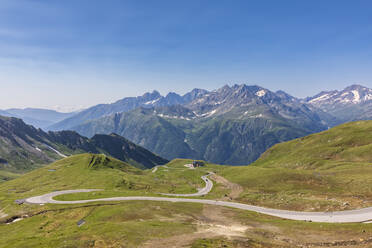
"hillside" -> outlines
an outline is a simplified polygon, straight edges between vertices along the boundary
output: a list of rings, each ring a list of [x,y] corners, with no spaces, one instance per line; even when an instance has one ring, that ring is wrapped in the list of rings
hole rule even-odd
[[[136,169],[128,164],[104,155],[82,154],[60,160],[48,166],[33,171],[19,178],[0,184],[0,247],[90,247],[94,246],[111,247],[166,247],[170,244],[179,245],[181,240],[186,247],[244,247],[248,244],[254,247],[293,247],[292,244],[304,246],[332,246],[332,244],[371,244],[369,237],[372,225],[355,223],[347,224],[311,223],[300,221],[290,221],[256,213],[211,205],[148,201],[108,202],[97,202],[71,205],[39,204],[18,204],[14,201],[58,190],[77,189],[103,189],[103,191],[65,195],[55,198],[59,200],[69,200],[103,198],[114,196],[159,196],[159,192],[180,193],[194,192],[198,188],[202,187],[200,176],[210,171],[217,173],[213,178],[215,188],[204,198],[211,199],[221,199],[227,201],[252,202],[258,205],[270,205],[275,202],[274,206],[286,209],[299,209],[296,202],[302,207],[312,205],[315,210],[324,209],[343,209],[351,206],[335,205],[333,198],[323,202],[316,193],[329,191],[326,185],[313,188],[308,182],[315,179],[311,172],[307,174],[292,169],[262,168],[258,166],[238,167],[219,166],[206,163],[204,167],[192,171],[184,166],[191,160],[174,160],[155,172]],[[245,178],[239,186],[220,176],[231,177],[235,173],[233,179]],[[273,199],[270,195],[280,185],[278,197]],[[247,198],[247,192],[252,193],[253,198]],[[287,179],[282,183],[278,179]],[[294,202],[286,202],[291,198]],[[260,188],[258,192],[251,192]]]
[[[83,187],[89,187],[94,186],[99,188],[104,187],[109,187],[125,177],[129,177],[129,175],[141,175],[143,171],[124,162],[102,154],[90,154],[86,153],[82,154],[73,155],[67,158],[62,159],[44,167],[32,171],[14,180],[5,183],[0,187],[9,187],[16,186],[26,193],[26,192],[31,191],[45,192],[51,189],[66,188],[73,188],[78,186]]]
[[[122,136],[126,135],[126,137],[132,141],[157,154],[168,159],[177,158],[197,157],[196,151],[192,150],[188,144],[184,142],[185,138],[185,134],[182,130],[163,118],[152,114],[152,109],[140,108],[127,113],[117,114],[94,121],[88,123],[74,129],[78,132],[90,137],[97,133],[105,134],[112,133],[117,133]]]
[[[306,105],[293,101],[282,93],[275,93],[258,86],[235,85],[231,87],[226,86],[218,90],[201,95],[190,103],[185,105],[140,108],[124,113],[120,113],[100,118],[72,128],[81,134],[90,137],[97,133],[109,134],[113,132],[121,135],[159,155],[168,159],[183,158],[203,159],[214,163],[236,165],[246,165],[256,160],[263,152],[274,144],[304,136],[311,133],[320,131],[326,128],[317,114],[313,113]]]
[[[147,168],[151,168],[157,165],[161,165],[165,164],[169,161],[162,158],[139,146],[120,136],[116,134],[111,134],[109,135],[95,135],[90,139],[90,143],[95,147],[101,152],[116,158],[120,160],[128,163],[138,168],[146,169]]]
[[[253,164],[257,166],[289,168],[314,169],[324,169],[348,163],[372,163],[372,121],[358,121],[344,124],[323,132],[314,134],[284,143],[275,145],[263,154],[260,159]]]
[[[0,170],[16,173],[22,173],[62,158],[72,154],[88,152],[95,153],[103,153],[117,158],[141,168],[150,168],[156,165],[166,163],[167,161],[148,151],[117,135],[103,135],[97,136],[92,139],[84,137],[73,131],[49,132],[47,133],[41,130],[25,124],[22,120],[10,117],[0,117]],[[0,176],[2,179],[6,176]]]
[[[249,166],[243,167],[225,168],[222,173],[227,179],[242,186],[245,190],[240,196],[239,201],[261,205],[274,206],[289,209],[303,209],[314,210],[323,209],[328,210],[370,207],[372,203],[372,121],[357,121],[338,126],[323,132],[275,145],[267,151],[255,162]]]
[[[17,178],[0,184],[0,198],[1,206],[0,210],[9,204],[13,205],[15,199],[21,199],[29,195],[48,192],[58,190],[84,188],[104,189],[106,191],[94,193],[91,197],[95,195],[132,195],[159,195],[159,192],[170,193],[177,192],[181,193],[186,192],[192,192],[197,188],[202,186],[203,182],[199,177],[205,175],[205,171],[198,171],[186,170],[182,163],[190,161],[175,161],[168,164],[168,170],[173,171],[169,174],[165,168],[159,169],[159,173],[154,173],[150,170],[141,170],[127,163],[103,154],[97,154],[83,153],[64,158],[44,167],[36,169]],[[13,208],[10,212],[33,209],[33,206],[24,205]],[[176,165],[183,166],[176,169]],[[18,190],[13,191],[14,187]]]
[[[0,165],[0,169],[9,171],[18,172],[31,169],[41,164],[48,164],[62,157],[55,152],[49,147],[53,147],[53,143],[49,139],[48,134],[41,130],[25,124],[22,120],[16,118],[6,117],[0,117]],[[56,150],[58,147],[54,146]]]

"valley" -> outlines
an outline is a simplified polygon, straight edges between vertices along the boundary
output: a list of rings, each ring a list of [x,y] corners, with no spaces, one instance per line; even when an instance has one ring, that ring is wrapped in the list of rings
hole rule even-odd
[[[369,247],[372,243],[372,187],[371,175],[372,169],[370,147],[372,143],[372,121],[349,122],[326,130],[328,125],[332,126],[344,122],[333,117],[326,108],[319,107],[318,100],[303,100],[294,98],[283,92],[272,92],[257,86],[233,85],[212,92],[197,90],[180,98],[173,94],[163,97],[156,92],[145,94],[143,102],[119,113],[105,115],[71,128],[76,131],[44,131],[25,124],[20,118],[0,117],[0,235],[0,247],[162,247],[166,244],[176,247],[342,247]],[[359,103],[352,99],[337,103],[340,108],[350,108]],[[204,160],[201,167],[191,169],[184,166],[193,164],[195,159]],[[339,97],[356,97],[341,92]],[[112,105],[106,105],[102,108],[108,111]],[[133,103],[139,99],[123,100]],[[360,92],[360,101],[366,97]],[[354,86],[348,90],[355,91]]]
[[[232,1],[194,0],[189,1],[83,0],[72,1],[2,0],[0,7],[0,248],[372,248],[372,20],[371,15],[372,1],[363,0],[345,1],[258,1],[236,0]]]
[[[43,168],[32,171],[19,178],[0,184],[0,204],[2,213],[6,214],[2,221],[19,216],[24,218],[16,223],[0,225],[0,233],[18,228],[28,230],[27,239],[18,239],[16,232],[0,239],[0,244],[12,243],[14,247],[27,247],[26,243],[43,247],[54,245],[59,246],[69,237],[68,245],[84,247],[96,246],[127,247],[146,247],[175,242],[179,237],[185,245],[199,247],[204,244],[210,247],[223,244],[229,247],[240,247],[244,244],[260,247],[317,247],[328,246],[345,247],[353,243],[355,247],[370,247],[372,227],[369,223],[354,223],[359,221],[364,222],[372,219],[370,209],[372,201],[370,175],[372,171],[369,149],[371,138],[369,134],[372,127],[371,121],[350,122],[324,132],[276,145],[265,153],[253,165],[240,167],[224,166],[205,162],[204,166],[194,169],[185,168],[184,164],[190,164],[193,160],[177,159],[155,169],[141,170],[123,162],[104,155],[82,154],[68,157]],[[213,180],[213,186],[206,195],[186,197],[181,194],[191,194],[207,186],[201,177],[213,172],[208,178]],[[14,204],[15,200],[33,197],[46,194],[50,194],[32,201],[39,204]],[[85,224],[80,227],[75,224],[83,219]],[[91,189],[85,192],[69,191],[80,189]],[[178,194],[174,198],[161,194]],[[337,221],[353,223],[325,223]],[[69,221],[64,220],[66,215],[71,216]],[[67,189],[69,194],[59,194]],[[287,151],[291,145],[291,154]]]

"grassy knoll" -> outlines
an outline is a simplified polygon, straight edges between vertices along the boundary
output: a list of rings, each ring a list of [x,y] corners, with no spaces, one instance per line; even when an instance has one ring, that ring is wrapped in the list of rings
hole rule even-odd
[[[16,223],[8,224],[0,224],[0,247],[92,247],[92,244],[104,247],[110,246],[117,247],[132,247],[152,238],[161,238],[195,231],[193,214],[200,214],[203,205],[197,204],[170,204],[142,202],[118,203],[94,203],[83,205],[68,206],[48,204],[43,206],[26,204],[17,205],[14,200],[58,190],[84,188],[95,188],[105,190],[100,192],[94,192],[90,195],[77,194],[67,195],[67,198],[78,199],[112,196],[141,195],[158,195],[159,192],[184,193],[196,192],[196,187],[202,187],[204,183],[199,177],[206,173],[202,171],[190,170],[181,165],[184,161],[174,161],[164,168],[159,168],[155,174],[150,170],[145,171],[135,168],[128,164],[105,155],[81,154],[58,161],[50,165],[31,172],[22,177],[0,184],[0,220],[4,221],[12,217],[33,216]],[[89,225],[78,227],[77,222],[83,218]],[[180,218],[177,213],[181,213],[187,217]]]
[[[104,191],[63,195],[55,198],[61,200],[91,199],[118,196],[132,196],[136,195],[159,196],[159,193],[192,193],[196,192],[198,188],[204,187],[204,182],[199,178],[213,168],[221,168],[215,165],[209,165],[202,169],[198,170],[191,170],[183,166],[192,160],[175,160],[171,162],[166,166],[159,168],[156,173],[152,173],[152,170],[141,170],[123,162],[104,155],[86,154],[79,154],[58,161],[50,165],[30,172],[16,179],[6,182],[0,184],[0,210],[3,209],[8,215],[21,215],[26,213],[49,208],[49,206],[36,206],[27,204],[19,206],[13,203],[17,199],[21,199],[54,191],[72,189],[101,189]],[[228,191],[217,184],[206,198],[213,199],[218,198]]]

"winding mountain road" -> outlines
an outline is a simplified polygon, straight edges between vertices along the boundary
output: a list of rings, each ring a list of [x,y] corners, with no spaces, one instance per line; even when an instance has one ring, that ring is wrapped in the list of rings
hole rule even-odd
[[[136,196],[124,197],[116,197],[96,199],[87,200],[63,201],[54,200],[53,198],[60,195],[85,192],[100,191],[99,189],[79,189],[77,190],[70,190],[58,191],[38,196],[27,198],[25,202],[33,204],[81,204],[102,201],[159,201],[174,202],[197,203],[214,205],[234,208],[251,211],[287,219],[317,222],[338,223],[368,222],[372,220],[372,207],[362,209],[332,212],[310,212],[290,211],[273,209],[245,204],[240,203],[214,200],[181,198],[157,197]],[[173,196],[199,196],[207,194],[212,189],[213,185],[210,179],[207,179],[208,175],[201,177],[206,183],[206,187],[193,194],[166,194]]]
[[[209,179],[207,177],[212,174],[210,173],[206,175],[201,177],[201,178],[205,183],[205,187],[200,189],[199,188],[197,193],[185,194],[178,194],[160,193],[163,195],[168,196],[185,197],[189,197],[202,196],[207,194],[212,190],[213,186],[213,182]]]

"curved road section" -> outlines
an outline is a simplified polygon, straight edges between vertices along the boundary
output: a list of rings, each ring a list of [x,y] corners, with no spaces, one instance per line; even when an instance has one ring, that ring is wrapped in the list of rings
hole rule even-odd
[[[245,204],[232,202],[213,200],[180,198],[158,197],[133,196],[129,197],[116,197],[86,200],[66,201],[60,201],[52,199],[57,196],[66,194],[99,191],[98,189],[80,189],[78,190],[72,190],[58,191],[39,196],[32,197],[25,200],[25,202],[33,204],[81,204],[101,201],[157,201],[176,202],[197,203],[214,205],[234,208],[251,211],[287,219],[317,222],[340,223],[367,222],[372,220],[372,207],[363,209],[332,212],[308,212],[290,211],[273,209]],[[205,187],[194,194],[176,194],[171,196],[198,196],[207,194],[211,189],[213,185],[211,181],[204,176],[203,180],[207,183]]]
[[[170,194],[162,193],[162,195],[168,196],[185,197],[189,197],[202,196],[207,194],[212,190],[213,186],[213,182],[209,179],[207,177],[212,174],[210,173],[206,175],[201,177],[201,178],[205,183],[205,187],[198,190],[198,192],[189,194]]]

